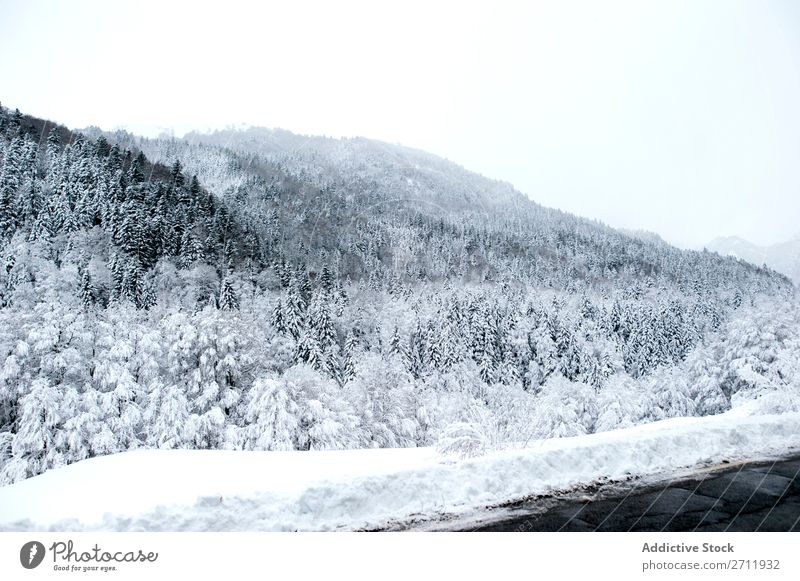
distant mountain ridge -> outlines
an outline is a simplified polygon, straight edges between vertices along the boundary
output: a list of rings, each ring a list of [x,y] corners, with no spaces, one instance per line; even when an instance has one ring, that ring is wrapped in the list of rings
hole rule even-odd
[[[205,133],[191,132],[182,139],[190,145],[214,146],[275,161],[284,167],[294,169],[301,168],[305,178],[310,177],[321,186],[345,178],[349,181],[355,179],[373,184],[380,183],[385,196],[398,195],[446,204],[446,210],[453,210],[464,203],[489,208],[503,203],[530,204],[529,199],[507,182],[489,179],[469,171],[453,162],[422,150],[362,137],[340,138],[301,135],[282,129],[251,127],[244,130],[228,129]]]
[[[800,284],[800,232],[788,241],[767,246],[759,246],[737,236],[723,237],[717,238],[708,244],[707,248],[724,256],[733,256],[759,266],[765,264],[769,267],[790,277],[796,284]]]

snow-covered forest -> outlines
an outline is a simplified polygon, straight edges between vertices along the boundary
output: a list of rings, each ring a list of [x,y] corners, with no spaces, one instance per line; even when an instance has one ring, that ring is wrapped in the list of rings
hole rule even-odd
[[[294,450],[457,445],[472,452],[509,443],[603,431],[669,417],[716,414],[745,403],[766,412],[800,410],[800,310],[791,281],[776,272],[714,253],[678,250],[650,234],[625,234],[599,223],[536,205],[507,184],[492,181],[424,152],[362,139],[307,138],[280,131],[254,130],[149,140],[90,128],[80,133],[0,107],[0,483],[14,482],[81,459],[137,448]]]

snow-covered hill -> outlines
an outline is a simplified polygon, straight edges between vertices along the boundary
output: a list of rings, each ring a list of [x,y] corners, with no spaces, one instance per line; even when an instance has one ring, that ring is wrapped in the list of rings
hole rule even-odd
[[[590,220],[540,206],[512,189],[430,154],[364,139],[304,138],[281,132],[250,130],[179,139],[141,139],[126,133],[81,135],[49,122],[0,107],[0,483],[13,483],[72,463],[140,448],[302,451],[433,446],[448,440],[459,427],[490,445],[587,434],[668,418],[716,414],[729,410],[737,398],[789,392],[800,383],[800,316],[789,280],[776,272],[712,253],[681,250],[647,234],[627,234]]]
[[[486,210],[501,205],[531,205],[530,201],[508,183],[489,179],[468,170],[450,161],[421,150],[360,137],[343,139],[298,135],[282,129],[250,128],[244,131],[229,130],[206,133],[190,133],[184,139],[189,144],[221,147],[246,154],[255,155],[273,161],[295,173],[311,177],[321,186],[343,179],[350,183],[370,184],[384,196],[414,199],[441,204],[452,210],[477,207]]]
[[[707,248],[724,256],[733,256],[756,265],[765,264],[771,268],[790,277],[796,284],[800,284],[800,233],[790,240],[767,246],[759,246],[736,236],[717,238],[708,244]]]

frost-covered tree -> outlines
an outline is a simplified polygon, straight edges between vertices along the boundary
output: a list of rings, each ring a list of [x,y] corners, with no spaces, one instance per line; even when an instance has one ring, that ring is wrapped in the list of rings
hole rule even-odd
[[[574,436],[594,432],[597,415],[597,398],[593,389],[586,384],[570,381],[562,376],[556,374],[544,384],[539,395],[533,422],[535,424],[538,436],[546,438]]]
[[[146,431],[146,444],[152,447],[169,449],[186,447],[195,440],[195,436],[189,432],[189,403],[183,390],[175,384],[164,385],[163,383],[157,382],[152,385],[152,390],[149,394],[147,406],[144,412],[144,419],[148,427]]]
[[[229,276],[225,276],[222,281],[220,292],[219,305],[220,309],[225,310],[239,310],[239,301],[230,278]]]
[[[288,384],[278,376],[258,378],[249,392],[245,417],[247,423],[244,428],[245,436],[245,448],[253,450],[293,450],[298,448],[303,439],[299,433],[299,406],[294,400]]]
[[[418,425],[416,419],[417,404],[413,386],[413,380],[400,358],[396,356],[386,360],[376,354],[367,353],[362,355],[357,365],[354,378],[347,386],[347,396],[360,416],[360,422],[364,447],[403,447],[413,445],[416,440]]]
[[[298,407],[298,436],[297,445],[299,450],[341,449],[352,447],[357,440],[356,433],[357,419],[349,402],[339,396],[340,391],[336,383],[317,372],[307,365],[298,365],[287,370],[282,379],[288,391]]]
[[[95,303],[96,300],[95,295],[96,292],[89,273],[88,269],[84,269],[83,274],[82,272],[79,292],[81,301],[85,309],[91,309]]]
[[[56,443],[57,429],[62,421],[61,394],[45,379],[36,379],[32,382],[30,391],[20,399],[18,430],[13,439],[11,461],[20,464],[19,470],[26,476],[33,476],[62,463],[62,459]]]

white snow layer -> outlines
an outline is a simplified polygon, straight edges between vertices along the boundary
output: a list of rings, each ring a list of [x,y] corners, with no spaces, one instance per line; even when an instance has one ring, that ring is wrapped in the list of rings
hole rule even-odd
[[[456,460],[440,456],[431,448],[298,452],[273,452],[150,450],[134,451],[82,461],[0,489],[0,530],[118,530],[189,531],[324,530],[375,527],[392,521],[463,513],[535,494],[559,491],[606,478],[619,479],[634,475],[655,475],[710,462],[758,458],[787,454],[800,445],[800,413],[758,416],[731,413],[703,418],[677,418],[610,432],[534,442],[527,447],[494,452],[478,458]]]

